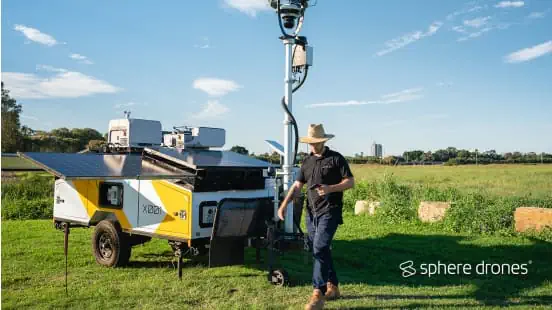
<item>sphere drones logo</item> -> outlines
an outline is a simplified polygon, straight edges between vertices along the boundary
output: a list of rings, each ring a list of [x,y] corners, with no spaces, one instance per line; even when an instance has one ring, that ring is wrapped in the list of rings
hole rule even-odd
[[[406,261],[400,264],[399,267],[402,271],[402,276],[406,278],[412,276],[416,274],[416,270],[417,269],[413,268],[414,262],[411,260],[407,261]]]

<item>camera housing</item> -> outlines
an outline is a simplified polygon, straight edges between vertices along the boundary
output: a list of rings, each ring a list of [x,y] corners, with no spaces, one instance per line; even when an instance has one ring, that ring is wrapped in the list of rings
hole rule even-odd
[[[272,8],[278,11],[279,10],[280,17],[283,23],[283,27],[287,29],[291,29],[295,28],[296,24],[296,20],[300,17],[304,6],[303,2],[307,1],[294,0],[290,0],[285,3],[280,2],[279,9],[277,0],[269,0],[269,3]]]
[[[288,29],[294,29],[296,20],[300,17],[301,11],[301,7],[295,4],[291,3],[290,4],[286,4],[280,5],[280,16],[283,22],[283,26]]]

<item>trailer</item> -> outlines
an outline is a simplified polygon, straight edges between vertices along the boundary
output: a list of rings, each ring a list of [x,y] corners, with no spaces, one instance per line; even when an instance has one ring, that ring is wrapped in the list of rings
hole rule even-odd
[[[56,228],[65,231],[67,240],[69,228],[82,227],[94,227],[92,238],[93,254],[97,263],[104,266],[117,267],[127,265],[131,257],[132,247],[147,242],[153,238],[166,239],[179,260],[179,277],[181,273],[182,258],[208,255],[209,267],[243,264],[245,247],[250,244],[257,246],[257,261],[262,247],[274,247],[268,240],[276,240],[275,234],[268,238],[269,227],[275,227],[275,208],[282,194],[280,181],[269,163],[230,151],[210,150],[208,139],[202,139],[201,148],[188,147],[176,148],[164,146],[143,148],[141,152],[127,153],[18,153],[22,157],[55,176],[53,221]],[[275,271],[269,258],[269,281],[273,274],[283,274],[283,271]],[[276,284],[284,284],[285,277],[278,278]],[[218,145],[221,136],[212,138]],[[195,146],[198,141],[190,140]],[[225,130],[218,130],[219,136]]]
[[[303,197],[297,197],[287,209],[284,222],[277,218],[279,203],[294,181],[297,170],[296,163],[299,139],[297,123],[292,113],[292,96],[305,82],[309,68],[313,63],[313,50],[304,36],[298,36],[304,21],[305,9],[317,2],[310,0],[267,0],[276,13],[285,49],[285,93],[280,103],[285,112],[283,146],[271,139],[266,142],[282,156],[281,166],[276,169],[266,162],[233,152],[210,149],[223,146],[225,142],[224,129],[204,127],[173,127],[175,131],[163,133],[160,121],[129,118],[131,113],[125,110],[126,118],[113,120],[109,124],[107,145],[102,154],[18,153],[24,158],[55,176],[54,207],[54,225],[64,231],[66,262],[70,227],[94,227],[92,242],[93,253],[98,264],[114,267],[129,263],[133,246],[147,242],[152,238],[166,238],[178,257],[178,272],[181,277],[183,256],[209,255],[209,267],[239,264],[244,263],[244,249],[246,244],[255,244],[259,262],[261,246],[268,249],[268,278],[273,284],[284,285],[289,281],[284,270],[274,268],[274,253],[300,245],[310,250],[307,236],[302,232],[298,221],[301,215]],[[285,29],[294,29],[293,33],[287,33]]]

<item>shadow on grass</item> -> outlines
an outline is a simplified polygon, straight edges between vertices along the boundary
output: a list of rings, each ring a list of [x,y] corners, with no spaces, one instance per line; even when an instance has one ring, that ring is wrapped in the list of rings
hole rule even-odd
[[[518,305],[552,305],[552,292],[531,296],[523,295],[524,291],[540,287],[547,281],[552,281],[552,244],[536,239],[530,239],[529,243],[519,244],[497,245],[498,238],[490,238],[492,245],[483,237],[473,238],[462,236],[402,234],[392,233],[383,237],[354,240],[334,240],[332,247],[333,258],[341,284],[366,284],[372,286],[396,287],[406,293],[386,294],[344,295],[342,299],[349,300],[373,299],[378,300],[402,300],[413,301],[408,305],[402,305],[395,308],[415,308],[431,306],[431,300],[441,300],[447,303],[438,306],[443,308],[476,307],[483,305],[499,306]],[[310,287],[312,266],[311,254],[301,251],[283,252],[283,255],[275,260],[275,267],[284,267],[291,277],[292,285],[306,285]],[[172,268],[176,270],[176,257],[172,256],[172,252],[164,251],[162,255],[141,253],[132,260],[127,268]],[[444,267],[439,267],[439,273],[431,276],[422,273],[421,264],[469,264],[471,268],[469,274],[452,274]],[[526,264],[527,275],[508,274],[505,269],[503,274],[493,274],[492,269],[494,264]],[[246,250],[246,267],[264,270],[267,265],[255,263],[255,250],[250,248]],[[403,277],[399,265],[406,261],[412,261],[417,274],[409,277]],[[208,256],[199,259],[185,260],[183,268],[208,266]],[[477,266],[483,264],[491,264],[484,274],[478,274]],[[223,277],[258,277],[258,274],[247,273],[242,275],[232,274]],[[443,289],[428,292],[428,288],[443,288],[452,292],[443,294]],[[267,254],[264,250],[263,261],[266,262]],[[354,309],[375,309],[367,307],[360,307]],[[419,295],[415,293],[418,288],[422,291]],[[462,292],[455,295],[454,290]]]
[[[472,293],[457,295],[443,295],[438,293],[426,295],[377,295],[344,296],[348,299],[361,299],[365,298],[426,300],[431,299],[474,299],[483,304],[499,306],[512,305],[552,305],[552,292],[546,296],[521,296],[525,290],[539,287],[547,281],[552,281],[552,243],[531,239],[531,244],[523,245],[475,245],[469,243],[470,237],[438,235],[389,234],[384,237],[358,240],[334,240],[332,253],[339,279],[341,284],[367,284],[373,286],[394,286],[412,289],[421,288],[451,286],[470,285],[474,287]],[[312,263],[305,265],[303,255],[295,253],[286,255],[278,261],[294,279],[296,284],[310,284]],[[424,274],[420,264],[439,264],[469,264],[472,268],[467,274],[459,275],[457,271],[452,275],[441,265],[439,273],[431,276]],[[412,261],[417,274],[409,277],[403,277],[399,265],[406,261]],[[527,275],[515,275],[503,264],[526,264]],[[490,264],[485,271],[481,266],[478,273],[478,265]],[[500,266],[502,270],[500,274],[493,274]],[[424,304],[413,304],[413,309]],[[450,306],[469,306],[470,304]]]

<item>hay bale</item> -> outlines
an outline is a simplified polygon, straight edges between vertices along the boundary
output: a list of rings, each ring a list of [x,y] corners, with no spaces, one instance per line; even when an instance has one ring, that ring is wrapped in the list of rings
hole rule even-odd
[[[548,208],[526,207],[519,207],[514,211],[515,229],[518,232],[523,232],[529,229],[533,229],[540,232],[543,228],[548,227],[552,228],[552,209]]]
[[[369,206],[369,210],[368,210],[370,215],[375,215],[376,211],[376,209],[380,207],[382,204],[381,202],[377,201],[372,201],[374,202],[370,202]]]
[[[365,214],[374,215],[375,215],[376,209],[381,206],[381,202],[375,201],[370,202],[365,200],[360,200],[355,203],[355,207],[354,211],[355,215]]]
[[[357,215],[364,214],[369,212],[369,202],[364,200],[358,200],[360,201],[356,201],[354,209],[354,214]]]
[[[447,209],[449,209],[451,205],[447,202],[425,201],[421,201],[418,210],[418,215],[419,219],[423,222],[429,222],[433,223],[434,222],[441,221],[444,217]]]

